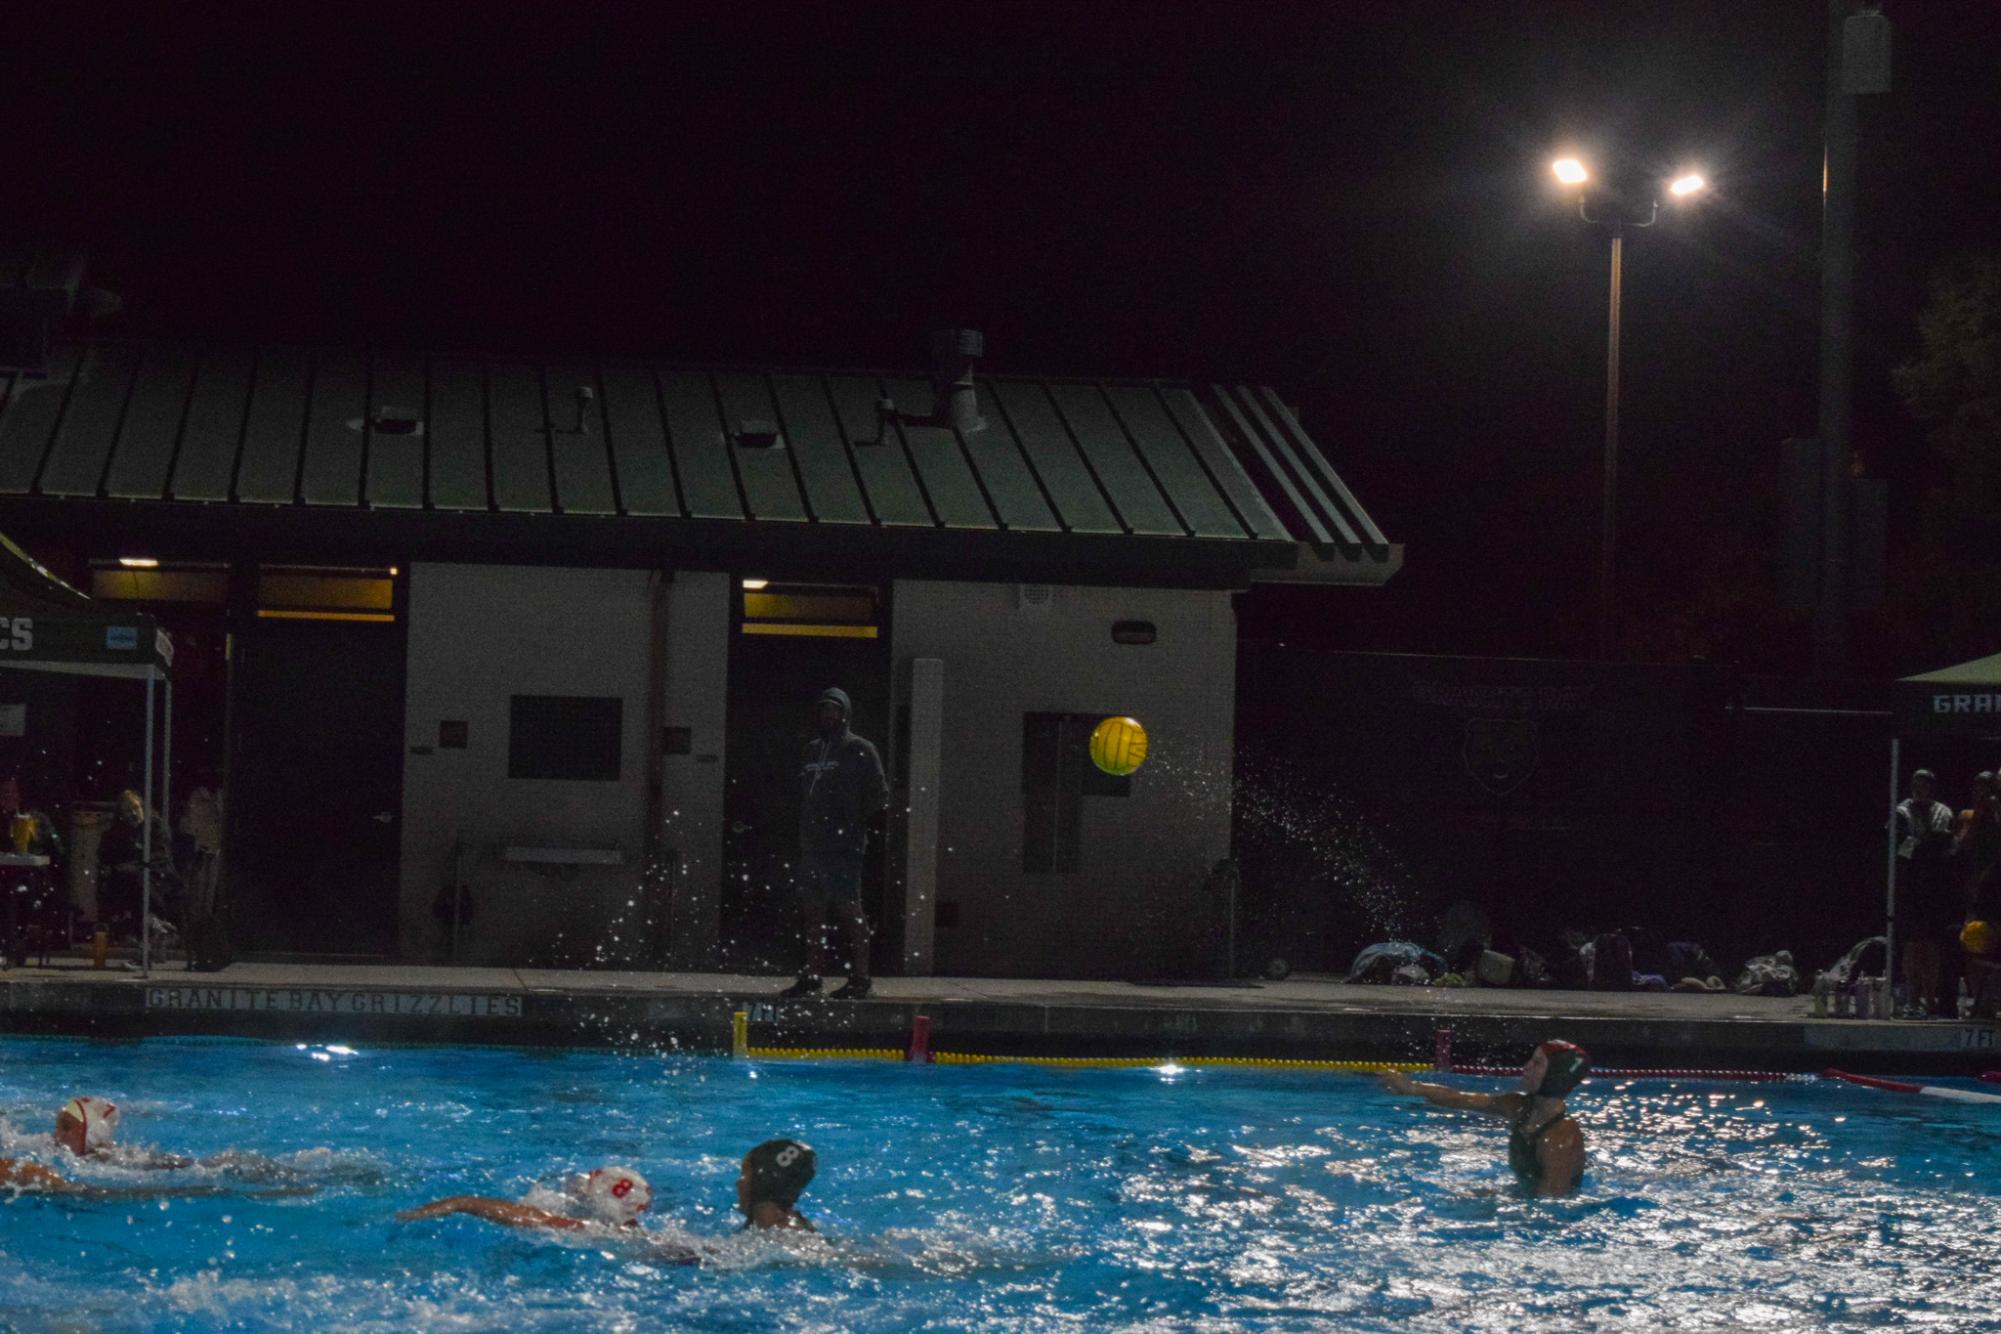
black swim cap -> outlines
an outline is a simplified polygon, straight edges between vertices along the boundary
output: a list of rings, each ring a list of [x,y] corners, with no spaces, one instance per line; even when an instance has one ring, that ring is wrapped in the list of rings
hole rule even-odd
[[[790,1209],[814,1177],[816,1170],[816,1155],[810,1147],[798,1141],[780,1138],[767,1141],[753,1148],[746,1157],[753,1202],[769,1202]]]
[[[1590,1070],[1591,1058],[1585,1049],[1567,1041],[1553,1040],[1542,1044],[1535,1050],[1545,1056],[1547,1064],[1545,1076],[1535,1091],[1536,1096],[1556,1098],[1564,1097],[1581,1083]]]

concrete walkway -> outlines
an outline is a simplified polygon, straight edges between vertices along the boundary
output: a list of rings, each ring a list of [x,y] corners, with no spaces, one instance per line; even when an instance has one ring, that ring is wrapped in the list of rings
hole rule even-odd
[[[639,1045],[728,1050],[733,1015],[747,1013],[754,1047],[903,1048],[916,1015],[929,1017],[936,1050],[1019,1054],[1253,1056],[1323,1059],[1429,1060],[1439,1028],[1451,1028],[1457,1061],[1518,1061],[1525,1046],[1558,1033],[1588,1044],[1606,1064],[1655,1067],[1976,1071],[2001,1067],[1993,1023],[1813,1020],[1805,998],[1772,999],[1720,994],[1663,994],[1353,986],[1315,975],[1245,986],[1152,986],[1110,981],[938,978],[882,978],[867,1002],[776,1001],[787,979],[747,976],[353,964],[238,963],[211,975],[168,964],[144,980],[121,966],[97,972],[80,961],[60,960],[50,967],[0,970],[0,1030],[122,1036],[205,1033],[285,1038]]]

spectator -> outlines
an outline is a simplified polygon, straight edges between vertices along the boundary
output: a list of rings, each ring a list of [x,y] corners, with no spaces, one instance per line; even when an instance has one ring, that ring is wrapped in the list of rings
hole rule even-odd
[[[1969,901],[1989,870],[2001,861],[2001,802],[1997,802],[1997,781],[1994,771],[1983,771],[1976,776],[1973,794],[1968,807],[1960,812],[1952,850],[1955,868],[1953,879]]]
[[[219,782],[206,773],[189,794],[178,824],[185,852],[182,865],[187,911],[190,924],[208,917],[212,912],[224,830],[223,798]]]
[[[171,916],[172,882],[171,838],[158,815],[147,811],[140,793],[128,789],[119,795],[114,820],[104,833],[99,844],[98,919],[115,934],[136,939],[141,915],[145,872],[149,867],[152,874],[152,913],[155,920]]]
[[[1949,859],[1954,842],[1954,815],[1949,807],[1933,798],[1935,775],[1921,768],[1910,777],[1910,795],[1895,808],[1897,851],[1897,916],[1903,935],[1902,966],[1911,1007],[1944,1017],[1953,1017],[1956,1011],[1957,939],[1964,917],[1965,899],[1953,881]]]

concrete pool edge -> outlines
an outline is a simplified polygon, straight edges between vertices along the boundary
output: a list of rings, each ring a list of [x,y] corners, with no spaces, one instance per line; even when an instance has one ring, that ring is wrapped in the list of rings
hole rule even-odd
[[[1602,1064],[1627,1067],[1816,1072],[1832,1064],[1865,1072],[1971,1074],[2001,1065],[1996,1024],[1811,1019],[1802,1000],[1731,1004],[1728,1013],[1704,1014],[1701,1003],[1652,995],[1551,992],[1423,995],[1400,989],[1306,985],[1263,992],[1190,989],[1169,994],[1111,983],[892,979],[881,998],[862,1002],[776,1001],[770,978],[523,973],[507,969],[412,969],[355,965],[238,966],[217,975],[162,970],[149,977],[52,969],[0,973],[0,1032],[126,1039],[149,1036],[229,1036],[284,1040],[625,1047],[727,1053],[736,1012],[748,1013],[754,1048],[902,1049],[918,1014],[929,1016],[933,1051],[1024,1056],[1217,1057],[1404,1062],[1431,1059],[1437,1029],[1452,1029],[1455,1061],[1509,1063],[1535,1042],[1557,1034],[1589,1046]]]

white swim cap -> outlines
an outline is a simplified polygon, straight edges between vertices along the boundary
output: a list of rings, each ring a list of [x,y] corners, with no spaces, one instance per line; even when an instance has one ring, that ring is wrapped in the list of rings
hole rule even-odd
[[[67,1117],[80,1123],[84,1129],[84,1143],[86,1152],[109,1147],[115,1139],[119,1113],[116,1106],[107,1100],[93,1096],[74,1097],[60,1109],[58,1120]]]
[[[643,1176],[633,1169],[607,1165],[570,1180],[568,1194],[583,1206],[586,1212],[598,1220],[622,1226],[634,1224],[651,1203],[651,1189]]]

